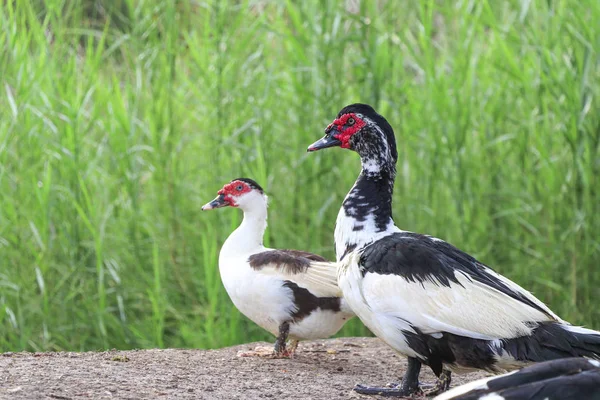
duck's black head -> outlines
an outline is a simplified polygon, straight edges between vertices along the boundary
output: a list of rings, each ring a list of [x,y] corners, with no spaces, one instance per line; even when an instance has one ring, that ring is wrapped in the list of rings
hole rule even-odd
[[[308,151],[315,151],[330,147],[341,147],[356,151],[364,161],[369,160],[386,160],[395,164],[398,157],[394,132],[387,120],[367,104],[355,103],[345,107],[339,112],[337,117],[325,130],[325,137],[309,146]]]

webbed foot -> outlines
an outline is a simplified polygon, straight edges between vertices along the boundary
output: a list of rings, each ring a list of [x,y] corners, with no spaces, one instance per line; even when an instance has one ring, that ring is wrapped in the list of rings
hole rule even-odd
[[[439,375],[435,384],[431,389],[425,391],[424,394],[427,396],[435,396],[440,394],[444,392],[449,389],[451,382],[451,372],[447,370],[443,370],[441,374]]]

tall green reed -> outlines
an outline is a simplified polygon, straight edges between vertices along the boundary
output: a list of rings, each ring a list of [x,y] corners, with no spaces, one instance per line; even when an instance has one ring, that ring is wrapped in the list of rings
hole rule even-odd
[[[46,0],[34,2],[6,2],[0,8],[0,299],[0,350],[37,350],[154,347],[217,347],[271,337],[235,311],[221,284],[217,266],[219,246],[242,219],[238,210],[199,211],[224,183],[238,176],[252,177],[265,187],[271,201],[266,244],[273,247],[306,249],[333,258],[333,229],[338,207],[360,169],[357,155],[335,151],[307,155],[305,150],[344,105],[357,101],[373,104],[395,128],[400,154],[393,215],[399,227],[443,237],[532,291],[569,322],[600,328],[600,315],[593,301],[598,295],[600,248],[599,185],[600,161],[599,76],[600,6],[594,1],[542,2],[467,2],[223,1],[180,3],[128,0],[116,2]],[[369,334],[359,321],[351,321],[340,335]]]

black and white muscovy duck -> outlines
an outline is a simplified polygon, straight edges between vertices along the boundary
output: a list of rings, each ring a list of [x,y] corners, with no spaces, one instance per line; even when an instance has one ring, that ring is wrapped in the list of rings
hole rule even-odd
[[[240,208],[244,214],[242,223],[227,239],[220,250],[219,267],[221,279],[230,298],[239,311],[254,322],[277,337],[274,349],[259,349],[242,355],[287,357],[293,354],[299,340],[326,338],[338,332],[353,314],[338,295],[336,264],[327,262],[323,257],[303,251],[270,249],[263,246],[263,235],[267,225],[267,208],[268,198],[261,187],[253,180],[246,178],[238,178],[225,185],[214,200],[203,206],[202,211],[229,206]],[[289,336],[291,347],[285,348]],[[321,262],[316,266],[311,265],[316,261]]]
[[[361,156],[362,170],[356,182],[344,200],[336,221],[335,236],[336,254],[339,263],[338,284],[348,305],[370,330],[398,352],[408,358],[408,368],[400,385],[390,388],[378,388],[359,385],[354,389],[363,394],[409,395],[419,390],[418,377],[422,363],[428,365],[439,379],[429,394],[441,393],[450,386],[451,371],[479,369],[499,373],[522,367],[530,363],[575,356],[598,358],[600,354],[600,332],[571,325],[561,319],[530,293],[451,244],[434,237],[401,230],[394,223],[392,216],[392,195],[398,157],[394,133],[389,123],[370,106],[365,104],[352,104],[342,109],[335,120],[326,128],[324,137],[310,146],[308,152],[331,147],[340,147],[353,150]]]
[[[552,360],[525,367],[521,370],[515,371],[499,376],[485,378],[468,383],[452,389],[434,398],[434,400],[583,400],[600,400],[600,361],[588,359],[581,357]]]

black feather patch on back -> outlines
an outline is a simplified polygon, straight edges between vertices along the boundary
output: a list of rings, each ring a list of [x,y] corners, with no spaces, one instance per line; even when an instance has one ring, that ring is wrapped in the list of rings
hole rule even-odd
[[[497,290],[547,315],[547,311],[535,303],[523,294],[512,289],[491,273],[489,268],[471,256],[448,243],[439,239],[435,240],[426,235],[409,232],[400,232],[385,237],[369,245],[364,249],[360,262],[363,276],[368,272],[385,275],[398,275],[412,282],[422,283],[428,281],[438,285],[450,287],[451,283],[459,284],[455,273],[460,272],[473,280],[477,281]]]
[[[285,250],[271,250],[251,255],[248,259],[249,264],[253,269],[258,270],[269,264],[274,264],[276,269],[280,269],[287,273],[296,274],[304,272],[310,266],[310,262],[313,261],[326,262],[326,259],[318,255],[307,252],[296,250]]]
[[[289,288],[292,290],[294,297],[294,303],[297,309],[292,315],[294,322],[298,322],[310,314],[317,309],[328,310],[335,312],[339,312],[341,309],[341,299],[338,297],[318,297],[314,295],[308,290],[299,286],[295,283],[290,281],[285,281],[284,286]]]

